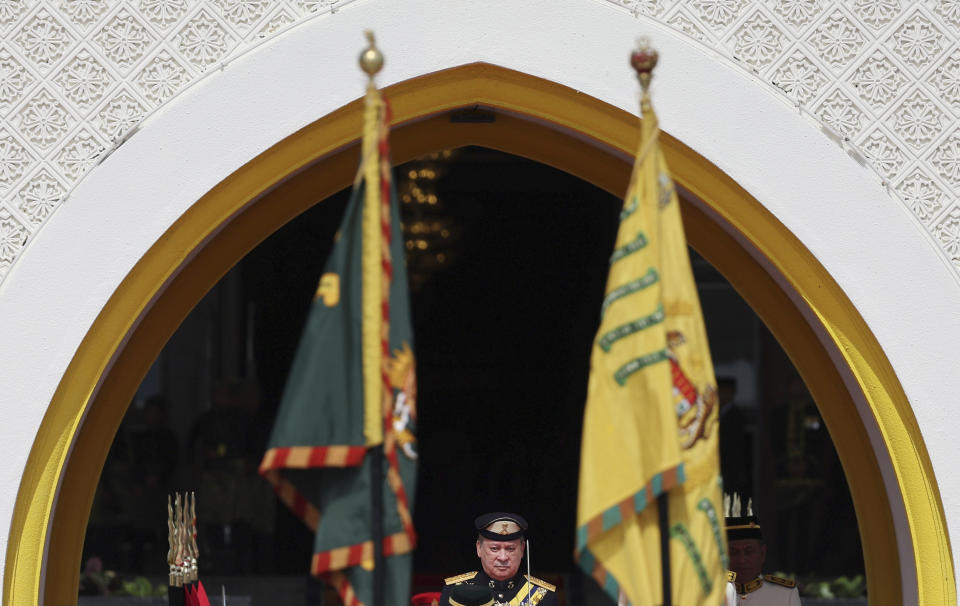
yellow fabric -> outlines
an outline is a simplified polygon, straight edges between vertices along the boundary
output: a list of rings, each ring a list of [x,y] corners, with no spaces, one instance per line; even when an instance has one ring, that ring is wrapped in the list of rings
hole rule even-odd
[[[632,606],[662,604],[659,534],[655,497],[659,486],[669,489],[673,604],[722,604],[724,597],[726,564],[722,520],[717,431],[718,415],[714,374],[682,226],[677,196],[657,142],[658,124],[645,95],[640,147],[624,205],[609,274],[600,327],[593,348],[583,435],[578,506],[578,559],[609,592],[619,590]],[[686,383],[695,391],[683,391]]]
[[[364,116],[361,165],[357,178],[365,181],[365,193],[362,223],[363,234],[362,247],[362,360],[364,395],[364,434],[366,447],[383,443],[382,336],[382,245],[380,185],[380,172],[378,146],[380,118],[384,105],[379,92],[371,82],[366,94]]]

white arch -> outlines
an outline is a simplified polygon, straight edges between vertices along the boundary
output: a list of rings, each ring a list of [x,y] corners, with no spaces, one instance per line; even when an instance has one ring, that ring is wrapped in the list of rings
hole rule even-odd
[[[364,28],[374,29],[388,60],[379,84],[386,85],[457,65],[485,61],[557,82],[636,114],[636,87],[626,57],[637,35],[649,34],[661,55],[653,92],[662,127],[722,169],[769,209],[815,255],[852,300],[885,351],[912,405],[937,476],[950,531],[960,530],[960,478],[950,472],[956,458],[951,422],[960,421],[953,403],[960,390],[960,376],[951,355],[960,339],[960,285],[934,244],[903,207],[891,201],[874,175],[857,164],[832,140],[750,76],[671,31],[591,0],[461,3],[452,2],[368,0],[353,3],[332,16],[308,22],[267,43],[204,80],[143,123],[135,135],[88,175],[31,244],[0,286],[0,368],[5,369],[0,404],[6,422],[0,426],[0,483],[17,487],[38,426],[63,373],[96,316],[135,263],[177,218],[217,183],[276,142],[362,94],[365,79],[356,64]],[[11,520],[16,494],[12,488],[0,495],[0,519]]]

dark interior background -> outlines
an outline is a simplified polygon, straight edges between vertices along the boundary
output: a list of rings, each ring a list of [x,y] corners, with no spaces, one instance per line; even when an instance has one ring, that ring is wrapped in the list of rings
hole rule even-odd
[[[572,561],[581,427],[591,342],[595,333],[621,200],[574,177],[541,164],[484,148],[462,148],[432,155],[396,168],[410,272],[419,390],[418,408],[419,472],[414,523],[421,539],[415,554],[416,590],[432,590],[442,577],[475,568],[473,518],[494,509],[519,512],[529,520],[533,571],[575,592],[584,584]],[[319,203],[266,240],[237,265],[196,308],[166,346],[144,382],[119,431],[99,485],[85,545],[85,560],[96,557],[104,568],[161,578],[166,569],[166,493],[197,489],[201,520],[218,520],[201,530],[203,571],[223,576],[302,575],[308,568],[311,538],[302,524],[277,503],[255,475],[312,296],[349,194],[345,191]],[[723,401],[722,452],[727,486],[753,498],[771,546],[767,570],[822,577],[863,573],[862,554],[849,492],[830,437],[797,372],[762,323],[718,272],[691,250]],[[205,431],[223,431],[251,478],[244,498],[252,505],[241,513],[204,512],[202,465],[194,456],[197,437]],[[244,413],[225,424],[210,426],[211,403],[227,384],[243,403]]]

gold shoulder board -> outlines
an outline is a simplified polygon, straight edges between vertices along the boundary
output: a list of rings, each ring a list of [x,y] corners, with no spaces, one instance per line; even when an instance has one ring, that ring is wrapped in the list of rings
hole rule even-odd
[[[467,580],[473,579],[478,573],[477,571],[473,571],[446,578],[444,581],[445,585],[449,585],[461,583]]]
[[[727,582],[734,583],[736,580],[736,572],[729,570],[727,572]]]
[[[528,580],[532,583],[547,589],[552,592],[556,592],[556,586],[549,583],[543,580],[529,575],[525,575]]]
[[[769,582],[789,588],[792,588],[796,586],[796,582],[793,580],[783,578],[767,574],[769,575],[764,575],[764,579]]]

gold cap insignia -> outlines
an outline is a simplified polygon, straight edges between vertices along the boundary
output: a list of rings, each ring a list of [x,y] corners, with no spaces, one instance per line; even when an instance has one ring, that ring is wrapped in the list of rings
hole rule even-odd
[[[504,521],[500,520],[491,524],[485,529],[491,532],[501,535],[508,535],[522,531],[521,530],[520,526],[514,522],[510,521]]]

